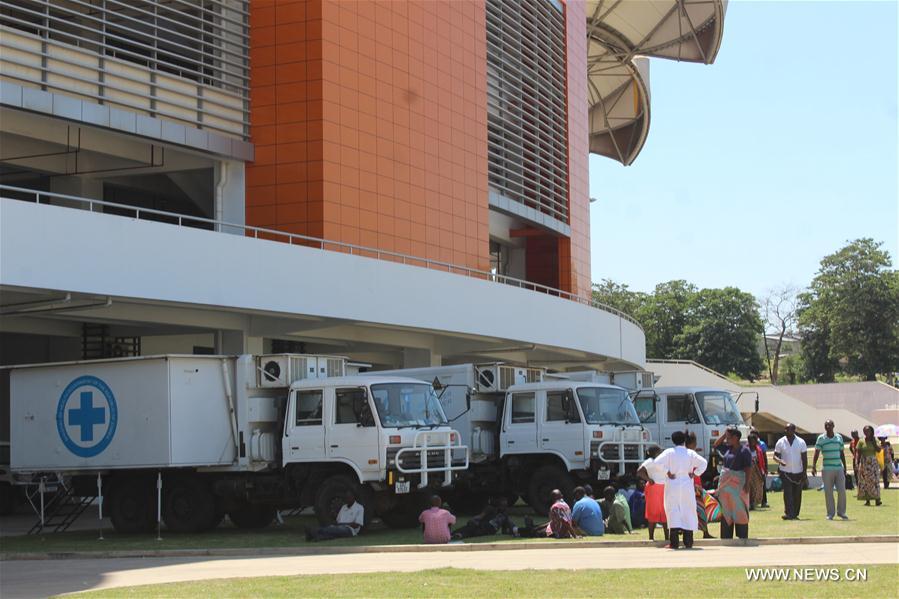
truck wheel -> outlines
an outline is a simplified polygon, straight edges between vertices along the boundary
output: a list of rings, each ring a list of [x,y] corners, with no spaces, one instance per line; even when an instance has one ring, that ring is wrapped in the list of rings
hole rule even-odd
[[[125,479],[115,483],[105,501],[104,507],[108,509],[108,513],[114,529],[117,533],[142,533],[151,532],[156,528],[155,497],[155,490],[149,481],[130,479]]]
[[[275,516],[275,509],[270,506],[256,504],[244,503],[239,507],[228,512],[228,517],[235,526],[242,529],[259,529],[267,527],[273,520]]]
[[[573,501],[573,493],[574,485],[570,475],[559,467],[554,465],[544,465],[537,468],[531,476],[528,489],[528,502],[537,515],[544,516],[548,515],[552,503],[551,494],[552,490],[559,489],[569,503]]]
[[[8,483],[2,482],[0,485],[0,516],[5,516],[9,515],[14,511],[15,505],[13,487]]]
[[[209,487],[205,482],[194,477],[179,477],[170,480],[164,488],[163,518],[168,529],[174,532],[194,533],[210,529],[213,525],[216,511],[215,506],[215,499]]]
[[[513,492],[511,492],[505,495],[507,502],[508,507],[514,507],[520,498],[518,494]]]
[[[412,528],[419,525],[418,517],[425,506],[425,500],[424,496],[404,496],[399,499],[394,507],[388,511],[380,514],[382,521],[391,528],[404,529]]]
[[[354,491],[357,501],[361,501],[358,485],[353,479],[345,475],[334,475],[323,481],[319,486],[316,492],[314,502],[314,512],[321,525],[333,524],[341,507],[345,502],[346,491]],[[368,509],[365,509],[365,520],[367,524],[369,518]],[[369,507],[363,503],[364,509]]]
[[[465,515],[477,515],[486,507],[489,501],[489,496],[486,494],[466,490],[452,494],[449,498],[450,507],[457,513]]]

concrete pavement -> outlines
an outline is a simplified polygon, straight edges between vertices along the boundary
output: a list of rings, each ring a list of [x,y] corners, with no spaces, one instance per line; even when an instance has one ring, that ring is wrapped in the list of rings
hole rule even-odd
[[[339,574],[392,571],[399,572],[448,567],[490,570],[557,569],[681,568],[698,567],[811,566],[829,564],[899,564],[899,543],[894,543],[803,545],[770,545],[751,547],[716,546],[678,552],[652,547],[630,548],[587,548],[562,551],[552,548],[529,549],[516,551],[442,552],[412,552],[246,558],[138,558],[0,562],[0,594],[5,598],[45,597],[52,594],[128,586],[220,578],[299,575],[304,574]]]

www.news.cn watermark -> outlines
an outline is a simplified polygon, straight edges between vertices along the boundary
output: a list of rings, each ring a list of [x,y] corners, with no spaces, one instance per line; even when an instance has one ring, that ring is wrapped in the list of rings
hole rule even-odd
[[[868,578],[867,568],[831,568],[797,567],[795,568],[746,568],[745,571],[747,580],[753,582],[866,582]]]

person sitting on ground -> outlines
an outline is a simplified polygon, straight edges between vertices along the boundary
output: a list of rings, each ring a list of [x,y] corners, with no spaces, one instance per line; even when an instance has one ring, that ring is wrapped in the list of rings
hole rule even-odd
[[[573,523],[577,529],[587,536],[601,536],[605,533],[605,528],[602,511],[598,503],[592,498],[586,495],[584,487],[577,487],[574,491],[574,496],[575,502],[571,514],[571,518]]]
[[[557,538],[575,538],[578,536],[573,526],[572,521],[571,509],[565,501],[560,490],[554,489],[551,494],[553,503],[550,508],[550,520],[546,527],[546,536]]]
[[[420,514],[419,521],[422,525],[424,541],[427,544],[447,544],[451,539],[450,526],[456,523],[456,517],[446,510],[442,508],[442,498],[438,495],[431,496],[431,507]]]
[[[499,532],[513,536],[519,536],[519,530],[507,513],[508,503],[507,498],[500,498],[497,502],[497,506],[488,505],[482,512],[470,520],[463,526],[456,529],[452,534],[452,538],[458,540],[481,536],[492,536]]]
[[[653,542],[656,526],[661,523],[665,540],[669,538],[664,506],[664,485],[667,479],[667,475],[654,465],[654,460],[662,450],[659,446],[653,446],[646,451],[648,459],[643,462],[637,472],[637,476],[646,482],[644,492],[646,501],[645,510],[645,516],[648,526],[648,539]]]
[[[345,503],[339,511],[335,524],[321,527],[314,529],[307,526],[305,533],[307,542],[319,541],[356,536],[361,530],[364,525],[364,507],[356,501],[356,495],[351,489],[345,493]]]
[[[605,528],[607,533],[616,534],[630,534],[634,531],[631,523],[629,506],[624,495],[618,494],[614,486],[607,486],[603,492],[604,499],[599,503],[603,514],[606,514]]]

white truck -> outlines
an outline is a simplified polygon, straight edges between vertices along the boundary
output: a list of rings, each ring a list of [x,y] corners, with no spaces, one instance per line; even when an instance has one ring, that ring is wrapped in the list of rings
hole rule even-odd
[[[546,514],[550,504],[550,490],[560,488],[569,499],[575,485],[607,481],[633,473],[641,462],[646,448],[653,444],[648,431],[641,425],[626,389],[597,380],[595,373],[566,373],[549,376],[541,369],[494,363],[490,364],[467,364],[388,371],[389,375],[399,375],[432,382],[445,411],[471,452],[471,468],[461,477],[453,496],[454,507],[473,511],[490,496],[523,497],[537,513]]]
[[[750,428],[743,418],[736,400],[728,390],[705,387],[660,387],[639,393],[634,398],[634,404],[641,423],[649,430],[662,448],[672,447],[671,436],[675,430],[695,432],[697,439],[697,452],[707,458],[711,455],[711,445],[729,426],[735,426],[741,431],[743,440],[747,439]],[[710,476],[714,476],[715,468],[710,468],[705,472]]]
[[[152,531],[161,519],[169,530],[195,532],[215,527],[226,514],[237,527],[254,528],[269,525],[277,510],[311,505],[322,522],[333,518],[349,488],[366,507],[366,516],[379,515],[389,524],[408,524],[426,490],[450,486],[458,472],[468,468],[468,453],[459,434],[451,429],[431,385],[411,378],[347,374],[347,361],[340,357],[284,354],[259,356],[214,356],[172,355],[12,367],[10,374],[11,426],[11,470],[20,483],[58,476],[76,497],[103,495],[103,507],[118,532]]]

